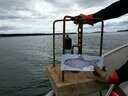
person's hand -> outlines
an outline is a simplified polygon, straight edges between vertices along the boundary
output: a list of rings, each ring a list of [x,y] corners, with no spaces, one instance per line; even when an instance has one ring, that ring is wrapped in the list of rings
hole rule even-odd
[[[93,72],[95,76],[95,79],[99,81],[108,83],[113,84],[119,85],[119,79],[118,75],[116,71],[110,72],[108,72],[99,68],[98,66],[94,66],[94,72]]]
[[[77,16],[75,16],[75,18],[74,23],[77,24],[79,23],[79,20],[77,19],[82,18],[80,19],[84,20],[84,24],[94,25],[93,24],[93,15],[92,14],[88,15],[81,14]]]
[[[89,19],[87,18],[88,16],[89,15],[79,14],[81,15],[77,15],[83,19]]]
[[[95,79],[102,82],[109,82],[109,78],[110,72],[108,72],[99,68],[98,66],[94,66],[94,72],[93,72],[95,76]]]

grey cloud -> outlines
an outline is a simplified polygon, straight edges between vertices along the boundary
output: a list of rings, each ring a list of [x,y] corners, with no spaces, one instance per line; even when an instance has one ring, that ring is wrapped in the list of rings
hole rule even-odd
[[[87,8],[99,6],[103,6],[103,4],[107,1],[105,0],[96,0],[98,1],[92,0],[75,0],[75,2],[80,6],[78,7]]]
[[[75,2],[80,6],[78,7],[86,8],[97,7],[102,6],[100,7],[105,7],[115,2],[115,1],[119,1],[117,0],[111,0],[113,1],[109,0],[74,0],[74,2]]]
[[[0,0],[0,19],[28,19],[31,17],[27,17],[27,13],[26,16],[21,16],[23,15],[19,14],[19,11],[24,12],[24,11],[29,12],[33,15],[32,16],[36,18],[37,17],[38,19],[39,13],[35,12],[32,6],[31,5],[32,0]]]
[[[57,9],[56,13],[60,13],[61,11],[61,13],[72,12],[72,10],[76,10],[71,8],[74,8],[71,6],[75,6],[74,5],[79,7],[80,8],[85,10],[89,8],[96,7],[104,7],[111,4],[110,1],[111,0],[95,0],[97,1],[93,0],[70,0],[67,2],[62,1],[64,2],[62,2],[58,0],[44,0],[47,2],[51,4],[57,8]],[[113,2],[115,1],[117,0],[113,0]]]
[[[0,15],[0,19],[3,20],[18,19],[26,19],[28,17],[18,16],[17,14],[13,15],[9,14],[3,14],[5,15]]]
[[[0,0],[0,19],[29,19],[34,18],[45,19],[49,17],[49,16],[45,14],[45,15],[40,13],[35,10],[34,9],[31,3],[35,1],[33,0]],[[80,7],[85,9],[89,7],[100,6],[102,2],[103,3],[104,3],[108,1],[109,0],[96,0],[98,1],[90,0],[70,0],[66,2],[65,1],[57,0],[38,0],[43,3],[43,2],[47,2],[48,3],[52,5],[50,6],[53,6],[57,9],[53,9],[53,13],[50,14],[66,13],[64,14],[66,14],[70,12],[72,12],[73,8],[72,10],[72,6],[77,5]],[[17,12],[20,11],[25,12],[23,11],[30,12],[32,16],[33,17],[29,17],[28,15],[28,18],[26,13],[26,16],[22,16]],[[43,10],[47,10],[47,8],[45,9],[41,9]]]
[[[108,0],[96,0],[98,1],[92,0],[70,0],[70,2],[69,3],[63,2],[64,3],[57,1],[59,0],[45,0],[45,1],[50,3],[54,5],[55,6],[63,7],[67,8],[75,4],[79,6],[79,7],[86,8],[94,7],[99,6],[104,6],[105,3],[105,5],[110,3],[109,2]]]
[[[56,7],[62,7],[66,8],[71,6],[73,2],[71,2],[73,0],[69,1],[72,3],[70,3],[62,2],[58,0],[44,0],[44,1],[49,3]]]
[[[2,20],[6,20],[15,19],[26,19],[26,17],[16,16],[17,15],[13,16],[15,15],[11,16],[9,15],[3,16],[5,15],[0,15],[0,19]]]
[[[64,2],[57,0],[43,0],[46,2],[50,4],[56,8],[56,11],[54,13],[58,14],[58,13],[62,12],[60,13],[64,13],[71,12],[72,11],[72,7],[75,3],[71,1],[73,0],[69,0],[69,2],[66,2],[62,1]]]
[[[34,28],[36,24],[37,25],[40,26],[41,24],[46,27],[46,23],[43,22],[45,21],[49,23],[48,25],[50,25],[51,21],[52,21],[60,15],[60,16],[64,15],[71,14],[71,15],[75,13],[75,11],[84,10],[86,11],[86,9],[94,7],[94,9],[98,7],[102,7],[102,8],[106,6],[112,4],[110,3],[114,2],[118,0],[63,0],[65,1],[59,0],[0,0],[0,20],[5,20],[5,23],[7,19],[9,22],[11,18],[14,24],[12,27],[10,23],[6,23],[6,26],[0,27],[0,30],[13,30],[18,29],[15,25],[19,23],[22,25],[22,24],[25,26],[19,26],[23,28],[22,29],[26,26],[31,22],[30,27],[32,24]],[[122,22],[118,24],[126,24],[126,22]],[[113,24],[106,24],[106,26],[110,26]],[[48,8],[47,9],[47,5],[52,8],[53,9]],[[34,9],[35,7],[36,4],[37,10]],[[18,19],[23,19],[20,21],[16,20]],[[34,22],[32,22],[32,21],[34,18],[35,20]],[[97,28],[99,25],[94,26]],[[43,5],[44,3],[44,5],[42,8],[41,6]],[[37,20],[40,20],[36,22],[38,23],[35,22]],[[22,20],[25,19],[27,20]],[[40,6],[38,6],[39,4]],[[39,7],[39,11],[38,9]],[[3,23],[2,21],[1,23]],[[18,26],[20,25],[16,25]],[[75,8],[77,9],[74,9]]]
[[[127,21],[123,21],[118,24],[122,26],[127,24],[128,26],[128,19]]]
[[[128,25],[128,20],[123,21],[125,20],[123,20],[121,21],[110,23],[109,22],[105,23],[105,27],[112,26],[123,26]]]
[[[10,30],[19,29],[14,26],[0,26],[0,30],[5,30],[3,31],[8,30]]]
[[[0,0],[0,8],[2,8],[2,9],[11,11],[12,10],[26,10],[26,8],[27,0]]]

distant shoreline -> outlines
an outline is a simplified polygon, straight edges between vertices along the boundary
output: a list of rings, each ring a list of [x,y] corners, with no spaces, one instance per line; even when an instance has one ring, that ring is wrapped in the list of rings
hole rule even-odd
[[[48,35],[53,35],[53,33],[38,33],[26,34],[22,33],[24,34],[0,34],[0,37],[11,37],[24,36],[40,36],[43,35],[41,36]],[[62,35],[64,33],[55,33],[55,35]],[[76,33],[65,33],[68,34],[78,34]]]
[[[119,30],[116,32],[127,32],[128,30],[128,29],[124,30]]]
[[[13,37],[26,36],[42,36],[53,35],[53,33],[26,33],[20,34],[14,33],[16,34],[0,34],[0,37]],[[104,33],[115,33],[128,32],[128,28],[127,30],[119,30],[116,32],[105,32],[104,30]],[[100,31],[97,31],[93,32],[89,33],[90,34],[92,34],[95,33],[93,34],[98,33],[102,33]],[[55,33],[55,35],[63,35],[63,33]],[[74,32],[69,32],[71,33],[65,33],[68,34],[78,34]],[[87,34],[89,34],[87,33],[85,33]]]

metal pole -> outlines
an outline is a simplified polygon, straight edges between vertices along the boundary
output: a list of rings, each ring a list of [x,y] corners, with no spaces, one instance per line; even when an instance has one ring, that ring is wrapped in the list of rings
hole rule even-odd
[[[60,20],[55,20],[53,23],[53,67],[55,67],[55,26],[56,22],[60,22],[64,20],[62,19],[58,19]],[[70,21],[68,18],[66,21]]]
[[[94,18],[94,20],[97,20],[101,22],[101,32],[100,45],[100,51],[99,49],[100,54],[98,55],[102,56],[103,43],[103,38],[104,28],[104,24],[103,19],[99,18]]]
[[[101,40],[100,45],[101,45],[100,48],[100,56],[102,56],[103,43],[103,37],[104,27],[104,23],[102,19],[101,21],[102,25],[101,26],[101,38],[100,42]]]
[[[74,17],[70,16],[65,16],[63,20],[63,48],[62,52],[64,55],[65,51],[64,53],[65,49],[65,33],[66,29],[65,31],[66,27],[66,21],[72,21],[70,20]],[[65,71],[62,71],[62,82],[64,82],[64,79]],[[66,19],[69,18],[71,19]]]
[[[64,21],[62,20],[55,20],[53,23],[53,67],[55,67],[55,26],[56,22]]]

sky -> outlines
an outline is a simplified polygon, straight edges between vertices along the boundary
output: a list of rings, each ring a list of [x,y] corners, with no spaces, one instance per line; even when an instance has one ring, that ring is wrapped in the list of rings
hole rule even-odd
[[[72,16],[76,16],[82,13],[83,14],[91,14],[96,12],[106,7],[116,1],[118,0],[0,0],[0,34],[6,33],[10,34],[11,33],[52,33],[52,24],[54,20],[59,19],[64,19],[62,18],[66,15]],[[115,31],[119,30],[126,29],[128,28],[128,14],[127,14],[118,18],[105,21],[105,31],[112,32],[110,31]],[[96,31],[100,29],[100,24],[98,23],[94,25],[96,26],[84,25],[85,32],[87,32]],[[77,28],[77,25],[74,25],[72,22],[67,24],[67,32],[75,32]],[[62,23],[58,23],[57,22],[56,27],[57,32],[62,32]]]

